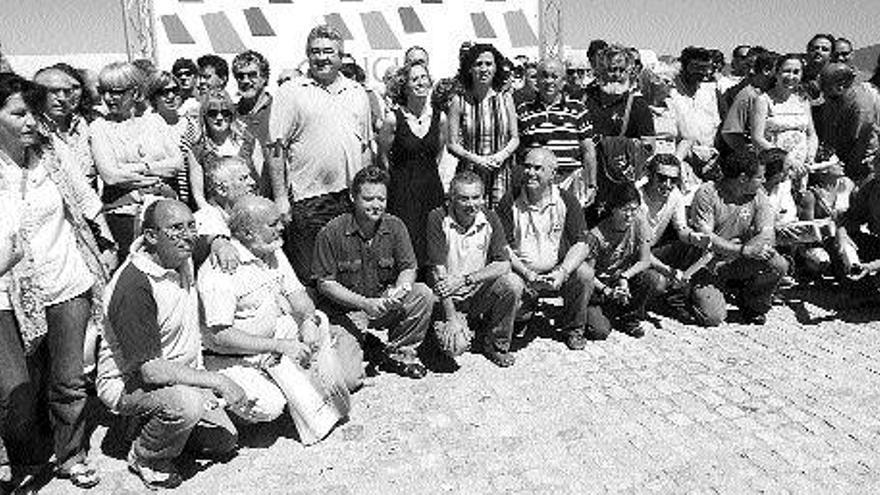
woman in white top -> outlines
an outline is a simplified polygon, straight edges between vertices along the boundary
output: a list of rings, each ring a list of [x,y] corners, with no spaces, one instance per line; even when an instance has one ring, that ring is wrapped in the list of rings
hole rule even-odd
[[[55,148],[37,132],[35,113],[45,103],[46,89],[13,74],[0,74],[0,193],[4,213],[0,237],[1,249],[12,268],[0,277],[0,433],[8,450],[8,458],[0,458],[1,472],[15,474],[21,467],[45,464],[54,451],[57,474],[84,488],[95,486],[99,481],[96,470],[86,461],[84,408],[87,398],[83,368],[83,349],[86,327],[90,317],[100,322],[100,304],[94,304],[115,265],[115,248],[109,228],[101,214],[102,202],[90,187],[73,155]],[[40,406],[40,397],[46,397],[48,408]]]
[[[112,63],[102,69],[99,75],[99,90],[107,107],[106,118],[96,120],[91,124],[93,156],[100,176],[104,183],[103,200],[106,206],[107,220],[120,247],[120,257],[124,258],[134,237],[135,224],[146,196],[176,197],[173,187],[178,173],[183,167],[183,159],[175,133],[159,114],[148,112],[135,117],[135,106],[140,85],[137,69],[129,63]]]
[[[751,122],[751,135],[752,141],[758,151],[774,148],[780,148],[788,153],[786,163],[793,181],[793,190],[797,192],[805,190],[808,167],[814,160],[818,144],[809,101],[801,86],[804,64],[800,54],[788,54],[778,59],[776,67],[776,80],[774,86],[764,94],[757,98],[752,109]]]

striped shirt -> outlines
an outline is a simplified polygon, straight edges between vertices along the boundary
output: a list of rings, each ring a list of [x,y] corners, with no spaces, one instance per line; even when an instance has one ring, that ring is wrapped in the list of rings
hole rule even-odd
[[[563,97],[558,103],[547,105],[539,97],[532,102],[523,103],[516,109],[519,120],[519,130],[523,149],[540,146],[550,149],[557,156],[558,164],[557,175],[565,176],[582,166],[582,152],[580,144],[583,140],[592,138],[593,132],[592,125],[588,117],[587,107],[579,101]]]

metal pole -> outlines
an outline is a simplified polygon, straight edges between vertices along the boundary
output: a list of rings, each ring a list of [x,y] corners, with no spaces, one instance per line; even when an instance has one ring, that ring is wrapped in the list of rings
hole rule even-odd
[[[121,13],[123,21],[124,40],[125,44],[126,53],[128,61],[132,61],[132,55],[130,47],[130,43],[128,25],[128,18],[127,11],[126,0],[120,0]]]

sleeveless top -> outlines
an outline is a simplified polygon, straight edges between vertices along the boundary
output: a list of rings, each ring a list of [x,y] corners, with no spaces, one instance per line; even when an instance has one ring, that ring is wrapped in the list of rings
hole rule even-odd
[[[511,123],[506,109],[504,92],[494,92],[477,102],[467,94],[460,94],[455,96],[459,102],[461,113],[459,125],[463,147],[469,151],[481,155],[491,155],[503,149],[511,139],[510,131]],[[511,159],[507,159],[497,170],[487,171],[475,170],[483,176],[490,205],[494,206],[508,189],[510,185]],[[459,164],[459,169],[467,169],[474,170],[473,164],[464,161]]]

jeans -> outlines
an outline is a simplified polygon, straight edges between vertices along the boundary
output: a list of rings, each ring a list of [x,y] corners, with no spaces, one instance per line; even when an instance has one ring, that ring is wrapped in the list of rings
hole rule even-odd
[[[5,443],[10,463],[16,465],[45,463],[54,451],[57,463],[63,470],[85,458],[85,425],[83,411],[87,398],[83,368],[83,349],[86,326],[90,315],[91,305],[87,292],[63,302],[45,307],[49,333],[31,356],[25,356],[16,320],[12,311],[0,311],[0,409],[0,433]]]
[[[625,304],[606,298],[599,298],[595,297],[590,302],[587,312],[587,323],[594,338],[605,339],[610,333],[616,323],[630,323],[644,319],[645,305],[650,298],[662,292],[665,285],[665,277],[657,271],[648,269],[632,277],[629,282],[631,296]]]
[[[725,293],[733,297],[735,303],[742,311],[755,315],[762,315],[768,312],[772,305],[772,298],[780,280],[787,271],[788,264],[783,257],[774,251],[773,257],[766,261],[740,257],[719,265],[713,272],[705,268],[693,276],[691,297],[694,314],[697,323],[704,326],[716,326],[723,322],[727,316]]]
[[[515,317],[520,305],[521,299],[525,286],[521,279],[513,273],[508,273],[493,280],[485,282],[476,292],[466,299],[456,302],[456,309],[464,312],[470,318],[483,318],[488,328],[486,335],[485,348],[504,353],[509,351],[512,338]]]
[[[432,313],[436,298],[431,289],[422,283],[415,283],[410,291],[403,299],[402,307],[397,310],[389,312],[377,318],[369,318],[364,311],[352,311],[345,313],[327,311],[331,324],[342,326],[359,339],[368,328],[383,329],[388,329],[386,353],[389,357],[405,362],[414,362],[416,358],[416,349],[423,341],[431,322]]]
[[[563,314],[559,324],[565,333],[571,335],[583,335],[584,330],[587,323],[587,308],[594,288],[593,279],[593,268],[584,261],[566,280],[558,292],[563,297]],[[536,305],[538,297],[546,295],[545,292],[538,293],[528,288],[523,294],[522,309],[521,313],[527,313]]]
[[[292,222],[285,228],[283,250],[299,279],[308,284],[311,280],[311,268],[315,239],[322,228],[331,220],[337,216],[350,211],[350,201],[348,197],[348,190],[344,190],[298,201],[291,201],[291,208]]]
[[[137,459],[148,464],[162,460],[170,460],[179,456],[185,449],[201,455],[213,456],[226,454],[234,450],[237,443],[237,431],[224,409],[219,407],[212,407],[213,394],[211,390],[185,385],[173,385],[150,390],[138,389],[124,393],[118,404],[119,413],[124,416],[135,416],[140,422],[139,432],[131,447]]]

